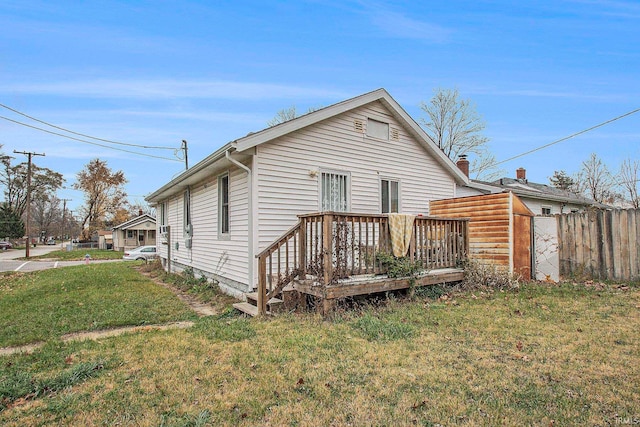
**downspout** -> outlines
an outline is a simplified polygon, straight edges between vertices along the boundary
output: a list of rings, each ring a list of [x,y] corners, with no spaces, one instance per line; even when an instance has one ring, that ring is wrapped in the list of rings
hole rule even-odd
[[[225,156],[227,160],[236,166],[244,170],[247,174],[247,190],[248,204],[247,208],[248,212],[248,234],[247,238],[248,252],[247,256],[248,274],[248,282],[249,290],[253,290],[254,270],[254,250],[253,237],[254,233],[253,216],[253,187],[252,170],[248,167],[231,157],[230,153],[230,149],[225,151]]]

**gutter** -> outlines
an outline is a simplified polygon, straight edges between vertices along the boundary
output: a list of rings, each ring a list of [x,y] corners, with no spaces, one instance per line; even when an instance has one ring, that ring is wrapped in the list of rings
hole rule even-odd
[[[253,174],[251,169],[230,156],[230,152],[231,148],[228,148],[225,152],[225,158],[234,165],[244,170],[247,174],[247,204],[248,224],[247,247],[248,282],[249,290],[253,290],[254,278],[254,265],[255,261],[254,256],[254,236],[253,193]]]

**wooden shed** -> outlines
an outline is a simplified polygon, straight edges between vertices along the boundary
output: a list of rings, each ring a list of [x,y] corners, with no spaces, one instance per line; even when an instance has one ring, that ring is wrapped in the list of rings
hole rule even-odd
[[[530,280],[532,276],[532,268],[531,219],[534,215],[520,199],[511,192],[439,200],[430,201],[430,215],[445,218],[469,218],[469,258],[487,265],[494,265],[526,280]]]

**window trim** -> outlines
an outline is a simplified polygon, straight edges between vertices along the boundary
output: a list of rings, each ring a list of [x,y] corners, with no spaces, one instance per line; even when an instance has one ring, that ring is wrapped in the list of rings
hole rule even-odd
[[[552,213],[552,207],[547,205],[542,205],[541,208],[541,214],[544,215],[551,215]],[[546,213],[544,212],[545,208],[546,209],[550,212]]]
[[[231,180],[229,171],[226,171],[225,173],[218,175],[217,181],[218,207],[218,239],[230,239],[230,212],[231,212],[230,208]],[[226,204],[222,204],[222,181],[226,178],[227,182],[227,191]],[[226,205],[226,231],[223,231],[223,211]]]
[[[324,174],[341,175],[346,177],[346,208],[344,212],[351,212],[351,172],[347,171],[339,170],[326,169],[320,168],[318,175],[318,212],[326,212],[323,208],[323,201],[324,197],[323,190],[323,180],[322,178]]]
[[[398,213],[402,211],[402,200],[401,196],[402,192],[401,189],[402,187],[400,179],[387,177],[385,176],[379,176],[379,205],[381,213]],[[389,212],[384,212],[383,207],[383,202],[382,186],[383,181],[387,181],[389,184]],[[391,212],[391,183],[397,183],[397,199],[398,201],[397,212]]]

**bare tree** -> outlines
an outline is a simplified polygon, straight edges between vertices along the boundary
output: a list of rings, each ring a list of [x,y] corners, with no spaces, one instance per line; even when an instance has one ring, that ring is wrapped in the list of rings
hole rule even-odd
[[[294,119],[298,116],[295,105],[293,105],[285,109],[279,110],[274,118],[268,121],[267,124],[270,128],[284,122]]]
[[[620,186],[628,197],[632,207],[636,209],[640,208],[640,199],[638,195],[639,175],[640,164],[637,160],[625,159],[621,165],[619,174]]]
[[[46,198],[40,198],[33,201],[31,208],[31,217],[34,225],[41,234],[42,238],[55,235],[62,235],[62,212],[60,200],[56,195]]]
[[[583,161],[581,170],[574,178],[578,192],[600,203],[611,204],[616,200],[617,196],[615,189],[615,184],[613,175],[609,172],[608,168],[596,154],[592,153],[587,161]]]
[[[295,104],[285,109],[279,110],[276,114],[276,116],[267,122],[268,127],[272,127],[296,118],[303,114],[298,114]],[[323,107],[310,107],[305,114],[311,113],[318,110]]]
[[[126,203],[126,194],[123,187],[127,181],[122,171],[112,172],[105,161],[98,159],[94,159],[87,164],[85,169],[77,174],[77,181],[74,185],[74,189],[83,191],[85,195],[85,204],[80,210],[80,215],[82,215],[82,225],[83,233],[85,238],[90,238],[93,233],[104,226],[105,222],[113,217],[119,208],[122,208]]]
[[[481,134],[486,126],[470,100],[460,98],[457,89],[439,89],[434,90],[434,94],[429,103],[422,102],[420,107],[427,114],[426,118],[419,119],[428,135],[443,152],[451,159],[456,161],[460,155],[474,155],[471,165],[470,172],[476,175],[476,179],[488,179],[494,175],[499,176],[501,171],[495,171],[495,157],[489,153],[487,146],[489,138]]]

